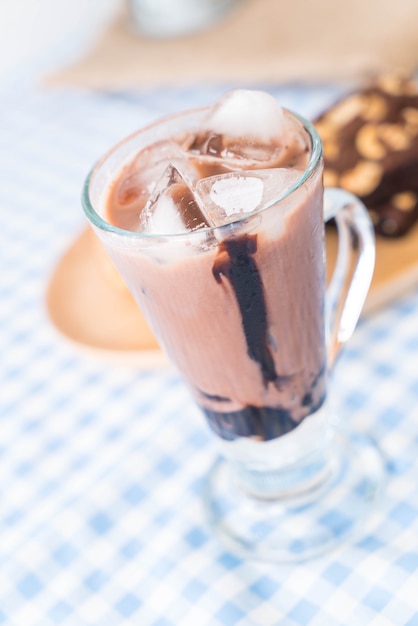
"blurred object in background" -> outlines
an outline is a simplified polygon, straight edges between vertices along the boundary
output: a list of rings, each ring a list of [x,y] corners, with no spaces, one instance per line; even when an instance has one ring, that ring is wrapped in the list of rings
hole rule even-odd
[[[0,0],[0,81],[17,74],[31,77],[42,72],[53,71],[66,64],[74,62],[85,54],[95,41],[97,37],[115,16],[120,8],[121,0],[11,0]]]
[[[240,0],[128,0],[128,7],[130,18],[135,30],[141,35],[159,37],[173,37],[185,35],[209,27],[223,17]]]
[[[390,72],[412,73],[418,69],[418,38],[416,34],[418,19],[418,0],[349,0],[343,3],[327,0],[280,2],[276,0],[236,0],[234,9],[229,11],[211,27],[192,32],[182,37],[152,37],[141,34],[139,26],[133,33],[132,20],[122,11],[127,9],[127,0],[122,0],[121,13],[104,35],[82,60],[50,77],[51,83],[114,90],[168,86],[182,87],[197,84],[216,84],[275,85],[286,82],[317,83],[321,81],[339,82],[367,80],[373,75]],[[172,28],[180,29],[174,22],[172,6],[189,5],[201,10],[207,5],[207,0],[142,0],[136,0],[139,6],[142,1],[155,8],[160,6],[171,7],[167,12],[165,23],[173,21]],[[188,9],[182,17],[191,19],[198,14]],[[146,15],[143,9],[141,16],[144,21]],[[164,25],[160,22],[161,36]]]
[[[197,83],[276,85],[283,82],[358,81],[383,72],[414,73],[418,68],[418,39],[416,35],[418,16],[418,0],[349,0],[343,4],[330,0],[279,2],[275,0],[88,0],[2,0],[0,4],[0,81],[9,76],[18,80],[22,74],[50,77],[50,83],[114,90],[175,85],[179,87]]]
[[[369,210],[377,234],[387,237],[402,237],[412,230],[418,219],[418,83],[399,76],[386,75],[362,90],[349,93],[346,97],[337,101],[314,121],[323,143],[325,168],[324,177],[325,186],[340,187],[358,196]]]

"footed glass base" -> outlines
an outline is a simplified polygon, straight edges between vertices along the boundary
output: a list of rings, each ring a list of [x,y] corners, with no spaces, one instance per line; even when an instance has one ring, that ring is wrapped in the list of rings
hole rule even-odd
[[[270,473],[245,470],[245,475],[233,464],[221,459],[213,467],[208,480],[205,502],[210,523],[227,548],[246,558],[285,563],[300,562],[313,558],[338,546],[348,537],[365,530],[365,522],[372,512],[381,492],[384,481],[383,463],[379,452],[371,440],[361,435],[338,431],[333,432],[330,443],[320,455],[312,456],[292,466]]]

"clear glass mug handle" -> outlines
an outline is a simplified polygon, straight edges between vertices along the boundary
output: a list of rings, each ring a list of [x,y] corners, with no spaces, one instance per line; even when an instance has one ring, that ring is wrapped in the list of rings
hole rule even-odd
[[[326,292],[325,315],[328,358],[328,366],[330,370],[341,347],[351,336],[356,326],[368,292],[373,274],[375,262],[375,240],[372,222],[365,206],[357,197],[341,189],[333,188],[327,188],[324,193],[324,218],[326,222],[334,218],[337,226],[338,234],[338,250],[335,268]]]

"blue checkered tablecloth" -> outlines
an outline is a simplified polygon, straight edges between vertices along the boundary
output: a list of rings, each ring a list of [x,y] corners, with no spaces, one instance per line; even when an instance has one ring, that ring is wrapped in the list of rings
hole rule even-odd
[[[373,527],[366,527],[361,538],[307,564],[287,567],[244,561],[223,550],[206,525],[200,495],[217,446],[177,374],[170,369],[148,371],[87,356],[58,335],[48,319],[44,298],[49,276],[63,252],[85,225],[79,200],[83,180],[92,163],[116,141],[143,124],[166,113],[210,102],[225,89],[215,88],[107,94],[15,87],[0,89],[0,461],[0,623],[9,626],[117,626],[418,626],[418,291],[413,291],[368,319],[363,319],[338,362],[332,388],[334,409],[353,427],[367,432],[378,442],[385,459],[388,481]],[[274,91],[283,104],[311,117],[337,92],[327,85],[309,89],[291,85]]]

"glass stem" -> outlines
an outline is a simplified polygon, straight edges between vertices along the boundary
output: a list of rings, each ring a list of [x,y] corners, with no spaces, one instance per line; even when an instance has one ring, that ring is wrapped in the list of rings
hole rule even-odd
[[[334,430],[328,423],[320,430],[316,441],[310,441],[310,448],[306,449],[304,454],[295,458],[290,462],[277,465],[273,468],[264,467],[230,461],[231,477],[237,487],[251,496],[262,499],[271,500],[277,500],[293,498],[300,499],[314,497],[317,492],[327,481],[333,472],[336,462],[333,451]],[[291,437],[299,433],[290,433]]]

